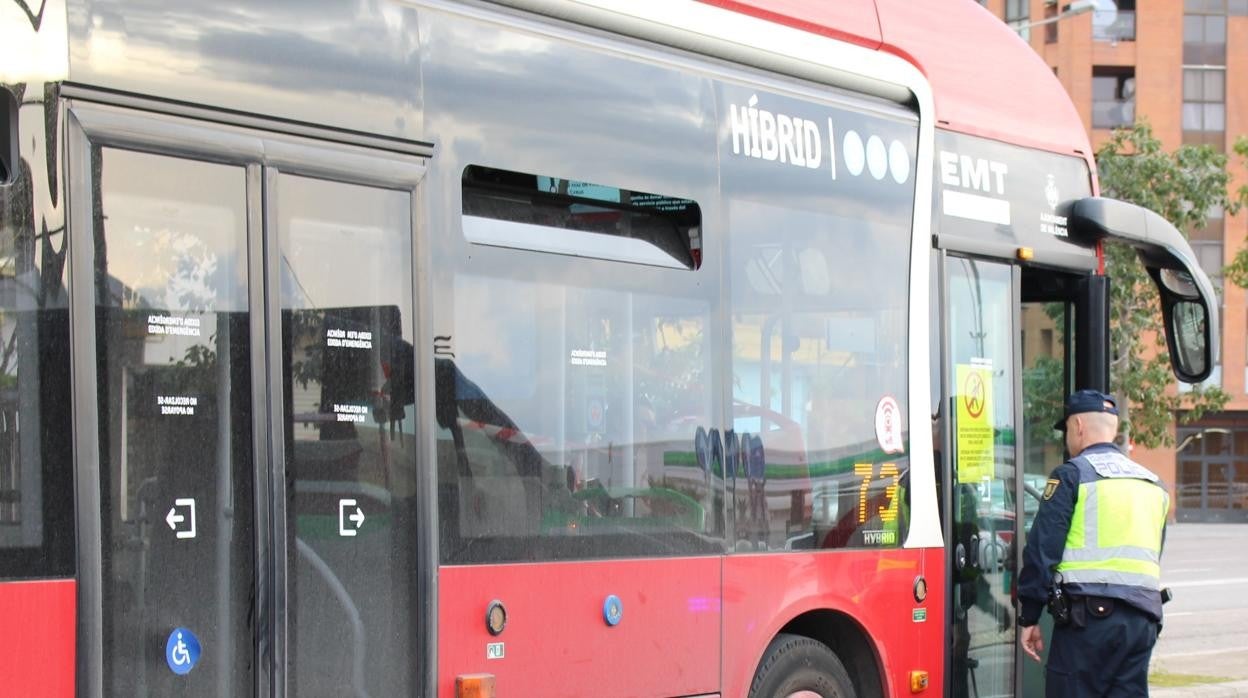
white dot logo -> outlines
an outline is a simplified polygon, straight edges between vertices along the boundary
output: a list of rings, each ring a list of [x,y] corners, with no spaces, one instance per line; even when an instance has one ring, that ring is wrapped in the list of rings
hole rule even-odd
[[[872,135],[868,140],[866,148],[866,154],[867,164],[871,174],[876,180],[882,180],[888,172],[888,155],[883,141],[880,137]]]
[[[899,140],[893,140],[889,146],[889,167],[893,179],[899,184],[904,184],[908,179],[910,172],[910,165],[909,156],[904,145]]]
[[[846,132],[843,141],[842,152],[846,168],[852,175],[857,176],[861,174],[864,168],[865,160],[864,146],[861,137],[853,129]]]

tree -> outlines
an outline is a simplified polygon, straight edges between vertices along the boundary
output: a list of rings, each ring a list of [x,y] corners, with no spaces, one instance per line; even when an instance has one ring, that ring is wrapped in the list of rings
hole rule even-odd
[[[1111,279],[1111,384],[1120,402],[1123,435],[1138,444],[1150,448],[1174,443],[1168,428],[1176,412],[1182,409],[1184,422],[1197,419],[1207,411],[1220,409],[1230,397],[1218,387],[1193,386],[1185,395],[1166,391],[1174,381],[1163,333],[1158,294],[1132,249],[1120,244],[1106,244],[1106,273]],[[1138,122],[1130,128],[1117,129],[1096,153],[1102,195],[1138,204],[1161,215],[1185,233],[1205,227],[1209,211],[1219,208],[1232,216],[1248,199],[1248,186],[1231,193],[1228,156],[1207,146],[1184,145],[1172,152],[1166,153],[1147,122]],[[1248,279],[1248,256],[1241,250],[1224,276],[1242,286]],[[1237,154],[1248,157],[1248,141],[1241,137],[1234,148]]]

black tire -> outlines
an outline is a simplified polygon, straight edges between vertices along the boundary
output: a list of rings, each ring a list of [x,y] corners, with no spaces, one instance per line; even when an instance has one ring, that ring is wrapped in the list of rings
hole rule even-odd
[[[769,645],[755,674],[750,691],[750,698],[784,698],[802,691],[812,692],[823,698],[856,698],[851,680],[842,663],[831,649],[822,643],[807,637],[781,633]]]

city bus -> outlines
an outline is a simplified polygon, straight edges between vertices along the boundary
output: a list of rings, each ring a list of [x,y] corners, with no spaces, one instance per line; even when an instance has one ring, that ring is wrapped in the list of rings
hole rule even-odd
[[[359,2],[16,0],[0,6],[0,694],[29,696],[789,696],[1018,695],[1027,681],[1009,608],[1021,537],[1037,502],[1035,483],[1063,457],[1039,401],[1082,387],[1109,388],[1107,243],[1132,245],[1156,282],[1175,376],[1198,383],[1217,365],[1218,301],[1183,236],[1153,212],[1100,197],[1084,126],[1053,74],[1016,35],[974,2],[750,0],[367,0]]]

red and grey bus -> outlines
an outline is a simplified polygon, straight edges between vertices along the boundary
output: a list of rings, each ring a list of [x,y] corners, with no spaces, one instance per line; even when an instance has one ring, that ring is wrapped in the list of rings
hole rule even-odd
[[[554,0],[332,2],[21,0],[0,5],[0,687],[3,695],[388,696],[835,696],[1020,694],[1027,679],[1016,644],[1009,594],[1036,482],[1062,455],[1031,397],[1108,383],[1106,240],[1134,245],[1157,284],[1177,377],[1198,382],[1216,365],[1217,300],[1182,235],[1151,212],[1098,197],[1091,151],[1079,117],[1049,69],[1005,26],[972,1]]]

